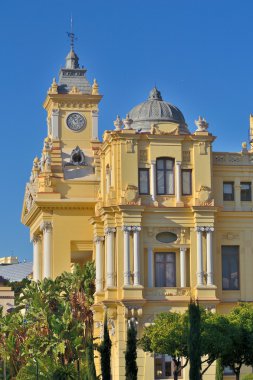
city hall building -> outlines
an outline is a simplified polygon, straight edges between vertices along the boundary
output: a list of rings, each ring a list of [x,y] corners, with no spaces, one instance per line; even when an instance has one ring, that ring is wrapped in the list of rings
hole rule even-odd
[[[182,113],[177,107],[167,102],[157,88],[152,88],[149,94],[143,94],[143,102],[132,107],[123,121],[118,115],[113,126],[104,131],[102,141],[98,138],[98,106],[102,98],[96,79],[91,86],[86,77],[86,69],[80,67],[78,58],[72,46],[66,58],[65,67],[60,70],[58,82],[54,79],[44,102],[47,118],[42,154],[34,159],[30,179],[26,186],[22,214],[22,223],[30,228],[30,237],[33,243],[33,277],[35,281],[48,277],[54,278],[64,271],[70,271],[73,264],[94,260],[96,265],[96,288],[94,310],[95,336],[102,336],[104,312],[108,312],[110,334],[112,341],[112,380],[125,380],[125,365],[124,356],[128,319],[135,318],[138,323],[138,335],[161,312],[186,310],[191,297],[195,297],[208,309],[223,313],[228,311],[239,301],[253,301],[253,227],[252,210],[253,148],[243,142],[241,152],[213,152],[212,145],[215,139],[205,119],[198,117],[195,130],[190,130]],[[170,356],[157,356],[138,350],[138,380],[172,379],[173,365]],[[215,365],[203,378],[214,380]],[[250,117],[250,132],[253,139],[253,117]],[[188,369],[182,372],[182,379],[188,379]]]

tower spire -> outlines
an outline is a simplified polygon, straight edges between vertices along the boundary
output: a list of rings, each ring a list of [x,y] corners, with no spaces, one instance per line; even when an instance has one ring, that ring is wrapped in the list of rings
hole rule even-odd
[[[70,40],[70,51],[66,58],[66,68],[71,69],[75,69],[79,68],[79,64],[78,61],[79,61],[78,57],[74,51],[74,41],[77,40],[73,31],[73,19],[71,14],[70,25],[70,32],[67,32],[67,34]]]
[[[78,39],[75,37],[75,33],[73,31],[73,18],[71,13],[70,26],[70,32],[67,32],[67,34],[70,39],[70,45],[72,52],[74,49],[74,41]]]

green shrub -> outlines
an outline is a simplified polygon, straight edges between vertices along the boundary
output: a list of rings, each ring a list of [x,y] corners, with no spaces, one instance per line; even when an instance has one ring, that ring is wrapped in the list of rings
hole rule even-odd
[[[253,374],[247,374],[249,375],[245,375],[242,380],[253,380]]]

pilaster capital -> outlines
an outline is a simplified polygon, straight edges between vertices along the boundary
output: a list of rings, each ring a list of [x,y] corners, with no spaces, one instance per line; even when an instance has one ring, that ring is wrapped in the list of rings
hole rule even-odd
[[[53,109],[52,112],[52,116],[58,116],[60,111],[58,110],[60,109]]]
[[[132,229],[133,233],[136,233],[141,231],[141,226],[132,226]]]
[[[177,160],[176,163],[176,165],[181,166],[181,164],[182,162]]]
[[[156,160],[151,160],[150,163],[151,165],[155,165],[156,164]]]
[[[97,110],[92,110],[92,117],[98,117],[99,115],[99,111]]]
[[[41,240],[41,235],[35,234],[34,234],[32,238],[32,241],[34,245],[40,242]]]
[[[114,227],[107,227],[105,230],[105,235],[108,235],[116,232],[116,228]]]
[[[40,226],[40,230],[44,232],[51,232],[52,230],[52,223],[48,221],[43,221],[45,222],[42,222]]]
[[[98,236],[94,237],[94,242],[95,244],[99,244],[104,241],[104,237],[102,236]]]
[[[187,248],[188,247],[182,246],[180,246],[180,251],[186,252]]]
[[[214,231],[214,227],[210,226],[206,226],[208,227],[205,227],[205,231],[208,233],[210,233]]]

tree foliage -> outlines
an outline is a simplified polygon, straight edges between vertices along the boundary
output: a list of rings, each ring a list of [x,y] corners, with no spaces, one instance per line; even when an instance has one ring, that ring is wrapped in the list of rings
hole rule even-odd
[[[54,378],[71,379],[76,372],[76,363],[81,362],[85,368],[93,368],[92,374],[88,380],[96,379],[93,350],[93,315],[90,307],[93,302],[95,269],[93,263],[89,263],[82,267],[77,265],[72,273],[65,273],[53,280],[45,279],[41,282],[28,282],[20,293],[17,306],[13,312],[0,319],[0,357],[7,362],[12,378],[16,375],[17,379],[32,378],[32,373],[36,375],[36,365],[38,364],[41,379],[46,378],[50,368],[50,379]]]

